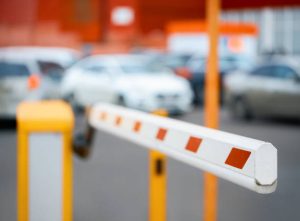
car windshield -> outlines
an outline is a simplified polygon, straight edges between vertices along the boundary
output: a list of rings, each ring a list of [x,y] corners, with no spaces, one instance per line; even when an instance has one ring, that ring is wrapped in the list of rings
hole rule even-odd
[[[7,77],[24,76],[29,76],[30,74],[29,70],[28,69],[24,64],[14,63],[0,62],[0,77]]]
[[[122,70],[127,74],[156,74],[164,72],[164,73],[168,73],[169,72],[167,68],[163,65],[161,63],[155,62],[148,62],[143,61],[139,62],[121,62],[121,64],[120,65]]]
[[[167,57],[166,55],[165,61],[166,65],[172,68],[181,67],[185,66],[190,57],[191,56],[185,55],[168,55]]]

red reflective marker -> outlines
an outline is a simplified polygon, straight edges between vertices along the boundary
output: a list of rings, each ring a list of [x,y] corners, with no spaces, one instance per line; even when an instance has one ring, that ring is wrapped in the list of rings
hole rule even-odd
[[[156,136],[157,139],[163,141],[166,135],[167,131],[167,130],[163,128],[159,128],[158,132]]]
[[[239,169],[243,169],[243,168],[251,154],[251,152],[249,151],[244,150],[233,147],[231,151],[225,162],[225,164],[235,167]]]
[[[192,152],[196,153],[198,150],[202,141],[202,139],[195,137],[190,137],[186,146],[185,149]]]

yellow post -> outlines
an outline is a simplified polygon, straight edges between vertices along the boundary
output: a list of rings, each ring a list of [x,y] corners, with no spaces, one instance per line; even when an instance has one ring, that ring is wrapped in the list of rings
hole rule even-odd
[[[166,156],[157,151],[150,151],[149,160],[149,221],[166,221],[167,217],[167,213],[166,202],[167,201],[166,194],[166,187],[167,183],[166,172]],[[152,113],[153,114],[166,117],[169,114],[163,110],[159,110]],[[162,130],[158,135],[159,139],[163,139],[166,133]]]
[[[18,178],[17,191],[18,221],[52,220],[63,221],[72,221],[72,149],[71,145],[74,120],[73,114],[71,108],[66,103],[59,101],[43,101],[41,102],[25,102],[19,105],[17,112],[18,136],[17,169]]]
[[[209,41],[209,54],[208,59],[207,72],[205,80],[205,101],[204,105],[205,123],[206,126],[212,128],[218,128],[219,124],[219,84],[218,61],[218,52],[219,22],[220,0],[206,0],[206,8],[207,22]],[[213,175],[205,172],[204,177],[204,221],[217,221],[217,178]]]

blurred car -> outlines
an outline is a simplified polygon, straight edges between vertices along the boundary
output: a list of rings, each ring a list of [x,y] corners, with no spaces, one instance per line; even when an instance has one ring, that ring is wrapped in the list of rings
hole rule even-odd
[[[37,100],[51,98],[56,98],[60,97],[58,84],[61,78],[61,75],[65,68],[73,62],[77,54],[71,50],[63,48],[53,48],[31,47],[4,47],[0,49],[0,118],[15,118],[16,108],[18,103],[24,100]]]
[[[44,81],[48,88],[47,96],[50,98],[60,98],[60,93],[58,89],[62,78],[62,76],[66,68],[70,67],[73,64],[80,58],[80,53],[74,49],[59,47],[33,47],[25,46],[23,47],[4,47],[0,49],[0,55],[4,56],[13,60],[14,58],[31,60],[33,64],[34,68],[34,73],[39,74],[44,78]]]
[[[165,53],[161,51],[153,50],[148,50],[139,50],[133,51],[134,54],[147,55],[154,62],[160,63],[165,66],[173,70],[176,75],[186,78],[189,73],[187,66],[187,62],[191,59],[192,55],[187,53],[174,53],[168,52],[170,53]]]
[[[14,118],[16,113],[16,108],[19,103],[24,100],[35,100],[44,99],[45,95],[44,85],[41,87],[40,76],[33,71],[34,68],[30,65],[30,61],[23,60],[5,60],[2,58],[0,58],[0,118]]]
[[[165,54],[163,59],[162,59],[164,64],[168,67],[172,69],[176,74],[180,76],[185,77],[187,72],[187,64],[189,60],[190,60],[192,56],[190,54],[180,53],[167,53],[169,54]]]
[[[160,108],[164,108],[173,113],[183,113],[189,110],[191,106],[192,94],[189,84],[185,79],[178,77],[169,69],[157,63],[150,61],[149,57],[141,55],[98,55],[90,57],[84,59],[73,66],[67,71],[62,83],[62,90],[64,97],[75,105],[84,106],[90,105],[97,102],[102,102],[117,103],[132,108],[148,111],[152,111]]]
[[[236,72],[229,75],[225,78],[226,98],[226,102],[228,105],[233,116],[240,119],[251,119],[252,117],[261,115],[268,116],[291,117],[300,118],[300,65],[298,59],[283,57],[274,57],[271,59],[266,59],[249,72]]]
[[[185,76],[189,81],[193,90],[194,94],[194,104],[202,104],[204,99],[205,74],[206,72],[207,59],[204,57],[199,55],[195,55],[187,62],[188,72]],[[238,69],[241,70],[247,70],[252,66],[252,62],[250,58],[239,56],[228,55],[219,57],[219,68],[220,84],[219,82],[220,90],[220,99],[222,104],[224,97],[223,88],[223,79],[226,74]]]

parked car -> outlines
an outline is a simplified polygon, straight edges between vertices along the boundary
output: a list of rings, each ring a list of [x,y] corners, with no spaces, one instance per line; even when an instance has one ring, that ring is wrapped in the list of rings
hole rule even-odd
[[[192,56],[191,54],[179,53],[168,53],[164,55],[163,61],[165,65],[173,70],[178,75],[184,74],[184,72],[187,66],[188,61],[190,60]],[[183,76],[184,78],[184,75]]]
[[[58,85],[64,68],[74,61],[76,52],[72,50],[61,48],[22,47],[4,47],[0,49],[0,118],[15,118],[16,108],[18,103],[24,100],[37,100],[51,98],[58,98],[59,94]]]
[[[22,59],[21,61],[16,60],[12,61],[12,60],[8,61],[1,58],[0,61],[0,119],[8,118],[15,119],[16,108],[19,103],[24,100],[39,100],[45,97],[45,88],[40,81],[40,75],[34,73],[31,68],[28,61]]]
[[[128,107],[148,111],[152,111],[160,108],[164,108],[172,112],[184,113],[190,109],[192,98],[192,92],[188,83],[185,79],[178,77],[169,69],[157,63],[150,61],[149,57],[141,55],[96,55],[84,59],[73,66],[67,71],[62,83],[62,91],[65,98],[69,100],[74,104],[78,106],[86,106],[98,102],[118,103]]]
[[[204,99],[205,74],[206,73],[207,59],[200,55],[194,55],[187,63],[188,70],[188,74],[185,75],[189,81],[193,90],[194,94],[194,104],[202,104]],[[226,74],[236,69],[241,70],[246,70],[250,68],[252,63],[250,58],[229,55],[219,57],[219,68],[220,80],[219,84],[220,90],[220,99],[222,104],[224,99],[223,86],[223,79]]]
[[[233,116],[240,119],[251,119],[252,117],[261,115],[268,116],[275,116],[300,118],[300,65],[298,59],[283,57],[274,57],[271,59],[264,59],[263,62],[258,65],[250,71],[246,72],[236,72],[229,75],[225,78],[226,98],[226,102]]]
[[[174,53],[170,52],[166,53],[160,51],[152,50],[137,50],[132,52],[135,54],[146,55],[154,62],[160,63],[165,66],[173,70],[176,75],[186,78],[189,73],[187,66],[187,62],[191,59],[192,55],[193,54],[185,53]]]

